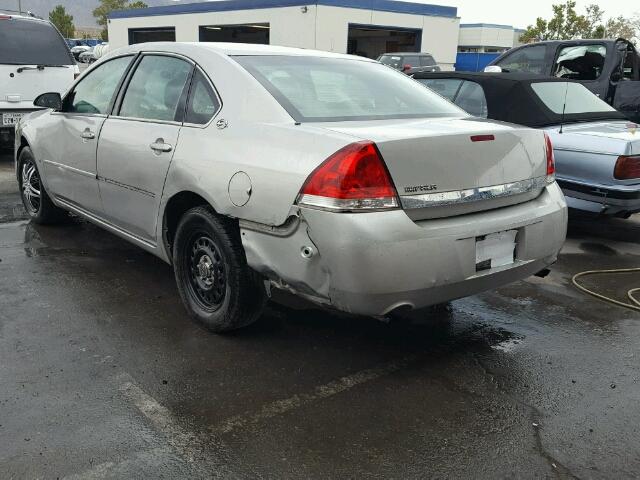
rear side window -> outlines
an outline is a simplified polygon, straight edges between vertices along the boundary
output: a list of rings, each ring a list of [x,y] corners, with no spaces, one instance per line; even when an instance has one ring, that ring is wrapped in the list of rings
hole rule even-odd
[[[515,51],[508,55],[496,64],[505,71],[512,72],[525,72],[539,74],[545,73],[544,68],[546,49],[545,45],[539,45],[537,46],[525,47]]]
[[[48,22],[33,20],[26,20],[14,18],[1,18],[0,23],[0,64],[29,65],[73,65],[74,63],[66,43],[56,29]]]
[[[419,57],[417,56],[405,56],[403,60],[403,65],[411,65],[411,67],[415,67],[419,66]]]
[[[125,117],[165,121],[175,121],[180,101],[192,67],[190,63],[174,57],[150,55],[145,55],[138,65],[130,81],[123,99],[119,115]]]
[[[432,90],[451,101],[453,101],[461,86],[463,80],[455,79],[418,79],[417,81],[425,85]]]
[[[436,63],[433,57],[428,55],[426,55],[420,57],[420,65],[423,66],[432,66],[436,65]]]
[[[72,113],[99,114],[107,114],[109,106],[122,76],[127,68],[133,56],[125,56],[108,61],[100,65],[86,75],[65,98],[62,111]]]
[[[187,111],[185,121],[187,123],[198,124],[202,125],[208,123],[218,110],[220,108],[220,104],[216,96],[204,75],[197,69],[193,81],[187,106]]]
[[[475,117],[488,118],[488,111],[485,93],[482,87],[478,83],[471,81],[464,81],[463,84],[455,98],[455,104]]]
[[[384,65],[386,65],[396,69],[400,69],[402,68],[401,61],[402,63],[402,58],[401,56],[389,55],[384,55],[379,58],[380,63]]]

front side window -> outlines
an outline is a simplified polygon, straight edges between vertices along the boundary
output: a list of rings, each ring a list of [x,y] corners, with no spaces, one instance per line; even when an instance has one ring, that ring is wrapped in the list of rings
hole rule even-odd
[[[13,18],[0,18],[0,64],[27,65],[71,65],[75,63],[64,40],[55,28],[47,22],[37,20]]]
[[[252,74],[274,97],[296,121],[336,121],[442,117],[465,115],[462,111],[441,97],[420,85],[406,75],[374,62],[347,59],[304,56],[277,56],[237,56],[233,58]]]
[[[97,114],[107,114],[109,107],[118,85],[133,56],[124,56],[103,63],[87,74],[65,98],[62,111],[70,113]]]
[[[546,48],[544,45],[538,45],[519,49],[506,56],[496,64],[501,67],[503,71],[512,72],[525,72],[539,74],[543,74],[544,72]]]
[[[129,83],[120,108],[119,116],[164,121],[175,121],[177,117],[179,104],[192,67],[190,63],[175,57],[154,55],[145,55],[138,65]]]
[[[589,113],[598,113],[615,112],[616,110],[595,95],[581,84],[570,82],[540,82],[531,84],[531,88],[537,96],[550,110],[556,114],[562,114],[571,115]]]
[[[187,105],[187,111],[185,121],[186,123],[199,124],[203,125],[209,122],[213,117],[220,107],[220,103],[204,75],[198,69],[194,75],[189,98]]]
[[[593,45],[585,45],[566,47],[561,50],[555,63],[553,75],[560,78],[580,80],[595,80],[599,78],[603,71],[606,55],[606,46],[595,44]]]

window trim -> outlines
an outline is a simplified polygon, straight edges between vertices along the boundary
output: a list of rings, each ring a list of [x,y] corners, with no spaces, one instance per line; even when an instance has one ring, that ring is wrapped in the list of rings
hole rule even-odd
[[[186,105],[186,92],[188,93],[187,85],[190,86],[196,64],[188,57],[170,52],[148,51],[140,51],[133,66],[127,73],[125,80],[121,86],[109,117],[114,119],[139,122],[160,124],[182,126],[183,122]],[[122,103],[134,74],[142,60],[146,56],[162,56],[178,58],[185,61],[191,65],[191,69],[181,95],[176,111],[178,114],[181,104],[183,108],[180,114],[180,121],[175,120],[171,121],[167,120],[151,119],[123,116],[119,115]]]
[[[74,117],[106,118],[111,115],[115,101],[117,99],[123,83],[128,76],[131,69],[136,62],[136,58],[138,55],[130,53],[124,54],[112,57],[105,61],[98,63],[85,74],[80,77],[71,87],[62,99],[62,104],[63,106],[68,97],[73,93],[77,86],[93,72],[103,65],[121,58],[127,57],[131,57],[130,61],[122,75],[115,89],[105,113],[66,112],[61,110],[57,110],[50,113],[53,115],[60,115]]]
[[[183,121],[182,125],[186,127],[195,128],[201,128],[203,129],[209,127],[222,110],[223,104],[221,96],[213,83],[209,77],[200,66],[196,64],[190,79],[189,89],[185,104],[183,119],[187,119],[187,111],[191,97],[195,76],[196,70],[200,72],[206,80],[217,99],[219,107],[208,122],[204,124],[196,124]]]

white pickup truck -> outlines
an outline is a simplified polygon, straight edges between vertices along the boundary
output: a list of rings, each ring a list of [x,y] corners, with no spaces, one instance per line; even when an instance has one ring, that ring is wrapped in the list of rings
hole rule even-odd
[[[32,102],[42,93],[51,92],[64,93],[79,74],[79,69],[64,39],[55,27],[48,21],[27,16],[4,14],[0,13],[0,147],[13,146],[14,126],[25,113],[36,110]]]

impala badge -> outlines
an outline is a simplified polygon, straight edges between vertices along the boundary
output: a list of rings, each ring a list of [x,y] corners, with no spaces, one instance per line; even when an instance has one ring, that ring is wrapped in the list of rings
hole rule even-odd
[[[404,192],[406,193],[427,192],[437,190],[437,185],[433,184],[430,184],[426,185],[410,186],[404,187]]]

